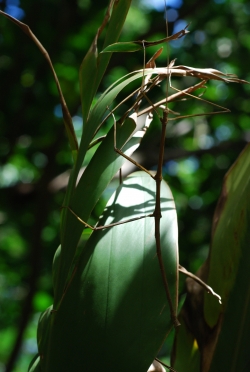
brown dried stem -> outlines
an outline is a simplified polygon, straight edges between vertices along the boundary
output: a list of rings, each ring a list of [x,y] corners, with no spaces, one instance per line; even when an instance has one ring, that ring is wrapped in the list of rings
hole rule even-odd
[[[163,261],[162,256],[160,237],[160,220],[162,216],[161,213],[161,190],[162,172],[162,168],[164,156],[165,139],[166,135],[166,130],[168,119],[168,109],[166,108],[163,112],[163,116],[161,119],[162,127],[160,148],[158,161],[158,165],[156,174],[154,178],[156,182],[156,194],[155,209],[153,214],[155,219],[155,232],[156,248],[159,265],[161,273],[166,294],[170,309],[172,321],[175,327],[179,326],[180,324],[177,318],[176,314],[176,310],[173,305],[171,297],[170,292]]]

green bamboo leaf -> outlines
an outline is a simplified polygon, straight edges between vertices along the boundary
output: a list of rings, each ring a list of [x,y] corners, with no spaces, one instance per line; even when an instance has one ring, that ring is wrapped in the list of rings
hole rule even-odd
[[[239,272],[239,266],[242,258],[248,257],[249,239],[249,235],[250,195],[250,145],[247,145],[245,149],[241,154],[225,176],[221,195],[214,215],[213,226],[212,242],[209,260],[210,268],[208,278],[208,283],[222,298],[222,306],[220,306],[216,300],[210,296],[205,296],[205,303],[204,308],[206,322],[212,327],[217,323],[220,313],[226,309],[229,296],[232,289],[235,285],[236,278]]]
[[[125,158],[117,154],[114,150],[114,133],[112,127],[107,136],[99,147],[83,174],[77,186],[73,197],[70,206],[74,211],[82,220],[87,221],[95,205],[111,180],[124,163]],[[62,229],[62,260],[60,263],[60,268],[57,280],[58,286],[58,290],[54,288],[55,292],[55,304],[59,303],[64,289],[70,279],[72,270],[74,269],[74,263],[78,256],[77,245],[84,227],[69,210],[65,209],[65,224]],[[137,149],[142,139],[145,134],[145,130],[138,131],[130,138],[129,138],[135,128],[135,123],[132,118],[128,118],[122,126],[117,125],[117,145],[127,156],[131,156],[133,152]]]
[[[116,97],[121,91],[124,88],[130,83],[137,79],[150,74],[154,73],[154,69],[149,69],[144,71],[142,70],[130,73],[123,77],[119,79],[108,88],[99,98],[91,112],[88,119],[83,128],[83,132],[76,163],[73,168],[70,177],[64,201],[64,205],[68,206],[75,188],[77,178],[85,156],[91,142],[95,133],[103,120],[108,107],[112,104]],[[62,231],[65,223],[63,214]]]
[[[125,87],[132,82],[137,79],[148,74],[152,74],[153,69],[148,69],[148,71],[141,70],[127,74],[127,75],[119,79],[113,84],[100,96],[95,105],[91,111],[87,121],[83,127],[83,131],[78,154],[77,160],[72,170],[69,181],[64,201],[64,205],[69,205],[71,198],[75,188],[77,178],[85,156],[93,137],[97,130],[103,120],[106,111],[108,107],[112,104],[116,97],[121,91]]]
[[[44,356],[41,362],[41,367],[48,372],[57,371],[82,371],[95,372],[99,370],[124,372],[129,370],[145,372],[153,360],[172,326],[171,318],[157,258],[154,233],[154,218],[148,217],[103,230],[94,231],[81,254],[59,308],[53,314],[50,321],[50,342],[38,351]],[[153,213],[155,204],[155,181],[144,172],[136,172],[127,178],[108,203],[99,224],[119,222]],[[178,237],[176,212],[171,191],[164,181],[161,186],[162,227],[161,240],[163,259],[174,307],[177,312],[178,262]]]
[[[105,48],[109,45],[115,42],[119,39],[120,35],[130,7],[132,0],[122,0],[118,1],[114,1],[112,12],[105,37],[103,48]],[[111,55],[105,55],[100,53],[98,57],[98,62],[99,66],[97,80],[98,86],[105,72],[111,57]]]
[[[108,106],[109,108],[119,93],[128,85],[135,80],[147,75],[154,73],[154,69],[149,69],[145,71],[141,70],[130,73],[119,79],[106,90],[99,98],[90,113],[87,123],[84,124],[83,131],[79,151],[76,167],[76,172],[75,179],[82,165],[88,147],[91,142],[96,131],[97,131],[100,124],[103,120]]]
[[[88,51],[80,67],[79,80],[80,78],[80,86],[81,98],[82,108],[83,122],[85,123],[87,120],[91,104],[96,91],[95,82],[97,71],[97,50],[94,44]]]
[[[41,315],[38,324],[37,337],[38,349],[45,349],[49,343],[50,322],[51,316],[52,306],[49,306]],[[40,372],[42,371],[41,366],[41,358],[43,358],[43,354],[39,353],[32,359],[28,368],[28,372]]]
[[[157,74],[165,76],[171,75],[174,76],[195,76],[199,78],[214,79],[229,82],[244,82],[236,77],[232,77],[231,75],[224,74],[219,71],[212,69],[196,69],[186,66],[177,66],[170,68],[148,68],[132,72],[119,79],[114,83],[102,94],[89,114],[88,119],[83,128],[83,132],[76,165],[75,170],[72,174],[72,185],[75,185],[77,176],[87,151],[88,147],[100,125],[104,120],[107,109],[113,102],[119,93],[129,84],[137,79],[148,75]],[[71,199],[66,197],[66,203]]]
[[[247,230],[243,236],[239,237],[241,241],[241,251],[242,255],[238,264],[238,268],[233,287],[230,293],[225,312],[223,316],[221,329],[215,351],[213,357],[209,372],[226,371],[236,372],[239,371],[249,371],[249,346],[250,323],[250,297],[249,284],[250,278],[249,274],[250,260],[250,251],[249,247],[250,237],[250,219],[249,206],[248,208],[248,212],[245,216],[247,223]],[[248,190],[248,201],[250,196],[250,192]]]
[[[186,26],[186,28],[176,33],[175,34],[159,40],[153,41],[140,40],[136,41],[128,42],[120,42],[109,45],[100,53],[121,52],[133,52],[138,51],[151,46],[154,46],[177,39],[181,38],[181,37],[186,35],[189,31],[185,29],[189,26]]]
[[[28,370],[28,372],[39,372],[41,371],[40,366],[40,357],[38,353],[32,360],[29,365]]]
[[[87,122],[83,127],[83,131],[78,154],[77,160],[74,166],[70,175],[69,181],[64,201],[64,206],[69,206],[71,202],[72,195],[75,190],[76,181],[83,162],[85,156],[91,142],[100,125],[105,117],[105,113],[107,112],[107,108],[112,104],[116,97],[121,91],[124,88],[129,84],[135,80],[149,74],[158,73],[154,71],[157,70],[152,68],[144,70],[142,69],[138,71],[132,72],[119,79],[114,83],[100,96],[95,105],[91,111]],[[66,214],[63,212],[61,227],[61,231],[64,232],[67,227],[65,218]]]
[[[87,221],[96,203],[105,189],[124,162],[126,160],[114,151],[114,133],[112,127],[107,136],[97,150],[84,172],[76,188],[70,202],[70,207],[85,221]],[[66,279],[68,275],[69,268],[72,263],[73,258],[76,253],[76,248],[84,226],[76,220],[76,219],[68,209],[63,209],[62,213],[61,230],[62,259],[58,273],[57,282],[61,284],[59,293],[55,292],[55,297],[59,296],[59,300],[63,290]],[[135,123],[132,119],[128,118],[123,126],[117,127],[117,136],[118,146],[122,147],[131,135],[135,128]],[[129,157],[134,150],[134,142],[130,146],[128,143],[126,150]]]
[[[51,313],[53,309],[53,307],[52,305],[48,307],[40,316],[38,324],[37,336],[38,346],[38,350],[40,349],[44,349],[49,342],[50,326]]]
[[[105,48],[101,53],[105,53],[122,52],[134,52],[138,51],[143,50],[143,45],[141,41],[134,41],[130,42],[120,42],[112,44]]]
[[[54,255],[53,263],[53,267],[52,272],[53,282],[54,294],[57,293],[58,286],[60,285],[59,282],[60,284],[59,278],[60,280],[60,273],[59,275],[61,262],[61,246],[60,244],[56,251]],[[54,302],[55,304],[55,301]]]
[[[130,6],[131,0],[122,0],[118,1],[110,0],[110,2],[106,14],[102,23],[98,30],[93,42],[80,67],[79,76],[83,119],[85,131],[89,132],[88,123],[89,111],[95,94],[105,71],[108,65],[111,55],[98,55],[97,43],[100,35],[105,27],[107,26],[104,47],[110,43],[117,41]],[[99,123],[95,123],[93,133],[90,128],[90,136],[87,136],[88,145],[82,149],[80,157],[77,157],[78,161],[76,166],[73,167],[66,192],[64,204],[68,205],[75,187],[77,177],[84,157],[95,130]],[[76,154],[73,151],[73,156]]]
[[[118,1],[111,0],[108,7],[106,14],[102,23],[98,30],[96,35],[90,48],[82,62],[79,75],[82,107],[84,124],[87,120],[92,101],[105,71],[108,65],[111,55],[98,55],[97,43],[100,35],[105,27],[107,26],[104,47],[111,43],[113,43],[117,41],[119,37],[131,3],[131,0],[122,0]]]
[[[249,368],[249,352],[247,346],[249,341],[250,325],[249,315],[250,311],[249,273],[250,257],[249,243],[250,237],[250,145],[248,144],[226,175],[224,181],[222,192],[214,215],[212,243],[208,264],[209,269],[208,284],[214,288],[222,297],[222,304],[220,307],[213,299],[206,295],[205,296],[204,310],[205,318],[210,327],[217,327],[219,334],[210,372],[221,371],[247,371]]]
[[[201,355],[201,370],[210,372],[225,371],[247,371],[248,367],[246,362],[249,358],[246,346],[248,342],[250,329],[250,323],[248,315],[250,311],[249,278],[250,250],[249,251],[250,233],[249,224],[250,216],[250,146],[248,144],[225,176],[221,195],[214,215],[211,247],[207,261],[199,270],[197,275],[222,297],[222,305],[218,303],[218,299],[206,293],[189,278],[187,282],[188,296],[181,314],[184,320],[182,324],[183,329],[176,335],[174,355],[175,361],[174,366],[179,372],[186,371],[183,360],[192,357],[192,346],[194,339],[198,342]],[[187,340],[185,332],[189,335]]]

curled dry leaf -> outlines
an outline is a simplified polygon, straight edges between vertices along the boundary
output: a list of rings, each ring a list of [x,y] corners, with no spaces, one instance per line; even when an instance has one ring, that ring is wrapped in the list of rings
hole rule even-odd
[[[194,77],[204,80],[218,80],[226,82],[231,82],[249,84],[247,81],[240,79],[234,74],[227,74],[215,69],[209,68],[195,68],[187,66],[182,65],[176,66],[171,66],[166,67],[162,68],[146,69],[144,71],[144,75],[150,73],[159,75],[161,78],[165,78],[167,76],[178,76],[183,77],[187,76]],[[141,71],[143,70],[139,70],[134,73]]]
[[[197,276],[193,274],[186,270],[183,266],[179,265],[179,271],[181,272],[195,281],[203,287],[207,292],[207,293],[211,294],[218,299],[219,303],[222,304],[221,297],[221,296],[214,292],[212,288],[209,286]]]

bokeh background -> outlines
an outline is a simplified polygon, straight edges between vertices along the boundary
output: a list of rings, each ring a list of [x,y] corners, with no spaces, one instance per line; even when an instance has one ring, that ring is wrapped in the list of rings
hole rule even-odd
[[[64,129],[57,91],[50,71],[45,60],[31,40],[7,19],[0,17],[0,246],[0,371],[24,372],[37,350],[36,329],[39,314],[53,302],[51,267],[54,253],[59,244],[60,208],[62,204],[69,171],[72,166],[72,159]],[[204,261],[208,254],[213,214],[221,189],[224,176],[250,138],[250,85],[230,84],[211,81],[203,97],[220,105],[229,108],[232,112],[219,115],[189,118],[169,123],[166,146],[164,176],[171,188],[175,198],[179,222],[180,263],[194,273]],[[168,59],[177,58],[176,64],[204,68],[215,68],[227,73],[237,74],[240,78],[250,81],[250,2],[243,0],[167,0],[167,13],[169,33],[177,32],[188,24],[190,33],[182,39],[170,43],[158,60],[158,66],[166,66]],[[78,136],[82,127],[78,77],[79,67],[103,18],[108,1],[99,0],[0,0],[0,9],[28,24],[50,55],[59,78]],[[123,41],[142,39],[155,40],[166,37],[166,26],[163,0],[133,0],[131,8],[121,37]],[[105,90],[111,83],[124,74],[143,67],[143,52],[113,55],[99,93]],[[159,121],[156,117],[135,157],[147,168],[155,170],[160,134]],[[172,105],[171,108],[185,115],[216,110],[213,106],[189,99]],[[177,88],[184,88],[194,83],[193,79],[172,79],[172,85]],[[100,203],[104,205],[114,186],[111,186]],[[153,47],[146,52],[148,60],[157,48]],[[160,89],[156,94],[157,99],[164,98]],[[122,113],[123,106],[116,114],[117,120]],[[169,354],[167,345],[162,352]]]

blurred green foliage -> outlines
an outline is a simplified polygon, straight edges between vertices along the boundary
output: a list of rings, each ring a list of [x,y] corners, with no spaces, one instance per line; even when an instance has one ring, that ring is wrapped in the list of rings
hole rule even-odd
[[[52,75],[43,57],[27,36],[7,20],[0,17],[0,185],[1,189],[0,224],[0,371],[4,371],[19,333],[25,329],[16,351],[20,351],[13,371],[18,372],[24,371],[36,351],[36,329],[38,316],[52,301],[51,263],[59,241],[58,235],[60,211],[66,187],[68,172],[73,164],[64,129],[58,95]],[[223,176],[250,137],[249,111],[249,86],[210,82],[204,98],[231,109],[231,113],[182,119],[178,122],[169,122],[164,173],[176,200],[179,222],[180,263],[188,269],[195,272],[208,255],[212,217],[221,188]],[[177,59],[176,63],[194,67],[219,69],[227,73],[236,73],[241,79],[250,80],[248,56],[250,47],[249,17],[250,6],[248,1],[217,0],[203,1],[191,0],[187,2],[168,0],[169,35],[189,23],[190,34],[179,40],[171,42],[157,61],[158,66],[166,66],[168,60]],[[20,18],[27,24],[49,52],[60,81],[78,136],[81,132],[81,116],[78,74],[80,64],[89,47],[103,17],[107,2],[82,0],[75,1],[65,0],[35,1],[21,0],[20,4],[0,0],[0,9]],[[166,36],[163,1],[134,0],[121,37],[121,42],[141,39],[156,40]],[[113,54],[107,74],[103,80],[99,94],[123,74],[143,67],[143,52],[127,54]],[[143,166],[154,169],[157,162],[155,155],[160,136],[159,122],[155,120],[137,153]],[[213,110],[212,106],[189,99],[169,106],[184,115]],[[174,78],[171,84],[178,89],[193,83],[192,78],[178,80]],[[146,59],[150,58],[158,48],[154,47],[147,49]],[[123,105],[116,114],[118,119],[127,105]],[[112,191],[112,186],[103,197],[108,198]],[[159,89],[159,99],[163,98]]]

